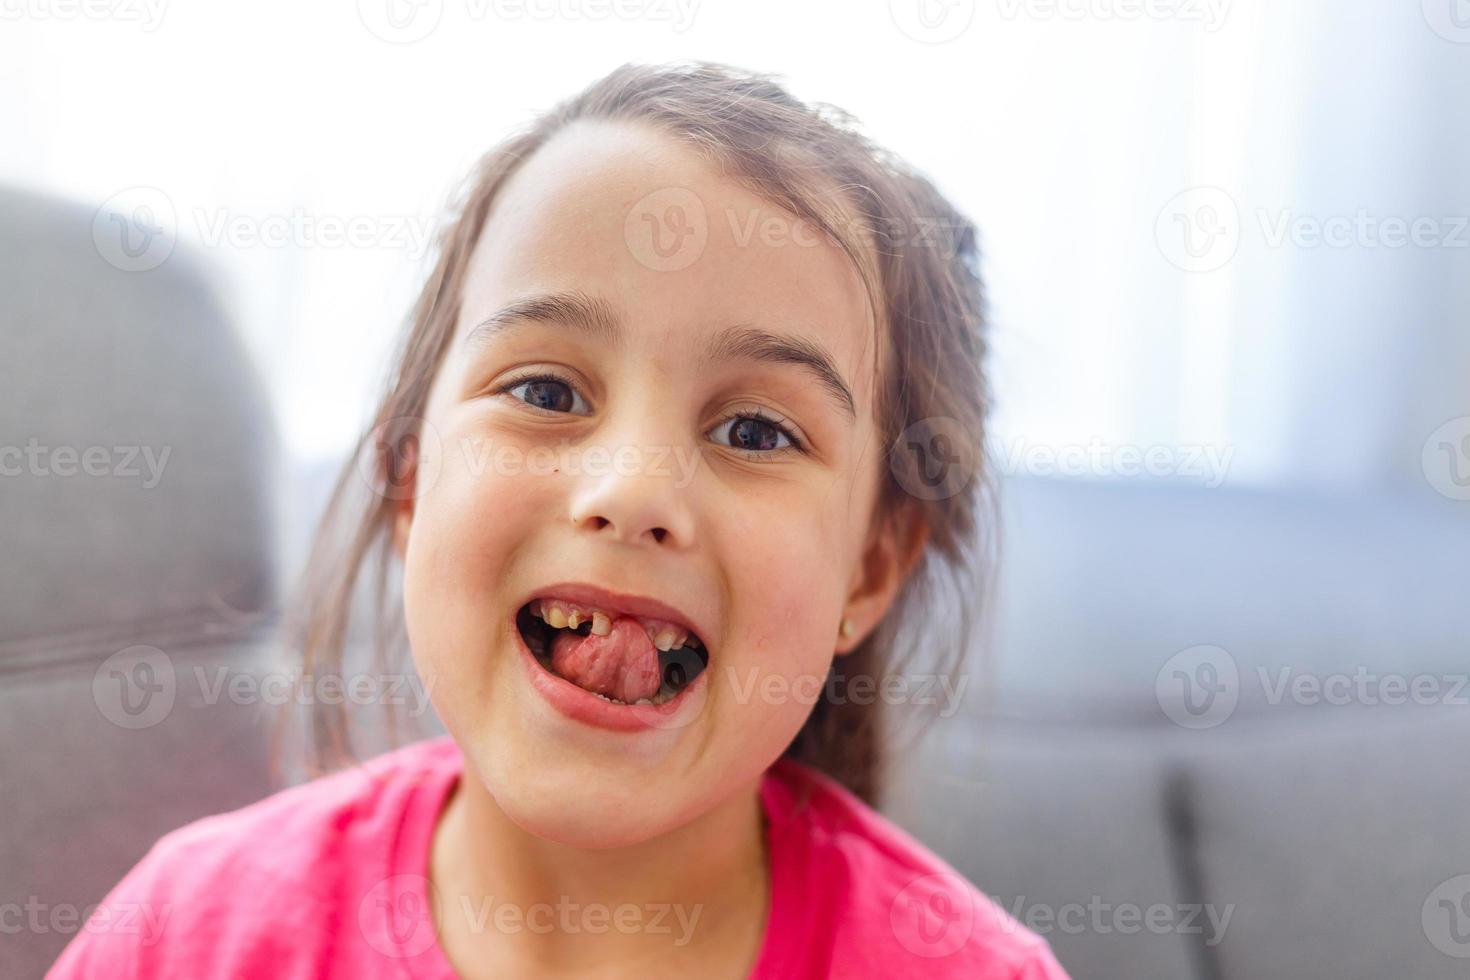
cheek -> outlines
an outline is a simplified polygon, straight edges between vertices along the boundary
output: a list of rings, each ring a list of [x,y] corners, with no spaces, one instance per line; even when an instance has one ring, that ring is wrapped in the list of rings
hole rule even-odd
[[[762,713],[775,728],[794,734],[819,693],[834,657],[834,641],[851,571],[850,522],[845,512],[829,505],[833,498],[822,498],[815,504],[745,508],[742,519],[730,522],[724,549],[737,627],[726,678],[743,714]]]
[[[481,636],[491,643],[505,617],[500,589],[505,570],[527,529],[538,527],[547,498],[545,479],[496,459],[487,442],[446,432],[427,466],[433,480],[421,490],[415,502],[404,562],[404,599],[410,639],[416,658],[439,673],[455,674],[480,661],[453,646]]]

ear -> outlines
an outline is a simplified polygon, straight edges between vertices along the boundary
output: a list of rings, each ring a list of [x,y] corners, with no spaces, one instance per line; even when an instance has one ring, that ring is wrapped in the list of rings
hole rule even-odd
[[[929,539],[929,527],[917,505],[904,505],[877,520],[850,583],[843,615],[852,625],[851,634],[844,636],[838,629],[835,650],[839,655],[851,652],[887,613],[902,586],[916,566]]]
[[[401,561],[405,560],[409,534],[412,522],[414,501],[411,497],[393,502],[394,513],[391,534],[391,541],[393,549]]]
[[[395,446],[377,442],[379,483],[378,490],[388,501],[392,512],[391,545],[401,561],[405,559],[409,536],[414,515],[418,488],[419,450],[417,433],[400,437]]]

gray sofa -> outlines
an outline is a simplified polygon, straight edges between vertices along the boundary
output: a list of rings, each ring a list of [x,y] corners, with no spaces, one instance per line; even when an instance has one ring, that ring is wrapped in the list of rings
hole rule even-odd
[[[913,764],[903,765],[891,811],[1022,920],[1038,927],[1075,977],[1180,980],[1453,978],[1470,972],[1470,773],[1470,655],[1470,507],[1411,486],[1400,493],[1348,498],[1218,489],[1015,480],[1004,486],[1005,538],[987,699],[967,701],[958,721],[935,728]],[[1179,673],[1192,680],[1208,660],[1219,696],[1211,710],[1189,714]],[[1151,927],[1137,916],[1162,905]],[[1203,709],[1203,688],[1188,692]]]
[[[1002,485],[1004,548],[993,629],[958,712],[899,762],[888,810],[1047,940],[1077,980],[1331,980],[1470,976],[1470,900],[1461,906],[1456,877],[1470,873],[1470,782],[1464,761],[1470,709],[1463,705],[1307,704],[1309,696],[1274,696],[1281,675],[1452,678],[1470,669],[1465,588],[1470,576],[1470,509],[1414,487],[1391,495],[1334,498],[1192,487],[1015,479]],[[156,484],[122,474],[62,476],[55,465],[0,478],[0,550],[6,555],[0,617],[5,821],[0,836],[0,903],[39,910],[0,944],[0,976],[37,976],[76,930],[75,920],[164,832],[203,814],[237,807],[270,791],[268,708],[209,693],[220,669],[246,674],[267,669],[278,594],[280,527],[293,554],[305,524],[278,518],[272,502],[278,474],[269,409],[238,342],[195,265],[181,253],[146,273],[114,268],[94,244],[92,210],[12,193],[0,194],[0,270],[6,297],[0,331],[0,446],[107,447],[171,447]],[[325,471],[285,475],[294,501],[321,500]]]
[[[277,594],[271,502],[278,458],[269,408],[233,330],[193,263],[179,253],[147,272],[129,272],[109,263],[93,238],[95,209],[0,189],[0,532],[0,739],[0,799],[0,903],[7,928],[0,940],[0,977],[37,977],[78,929],[81,915],[166,831],[205,814],[243,805],[268,791],[264,713],[211,692],[219,668],[250,670],[264,654]]]

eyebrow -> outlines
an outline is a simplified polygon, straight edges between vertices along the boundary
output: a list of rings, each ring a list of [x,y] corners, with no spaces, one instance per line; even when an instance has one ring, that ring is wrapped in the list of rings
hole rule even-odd
[[[850,418],[855,420],[857,416],[854,399],[849,388],[836,368],[833,359],[824,347],[812,340],[781,335],[748,326],[738,325],[726,329],[712,339],[705,350],[703,361],[709,363],[731,359],[746,359],[771,363],[793,364],[807,369]]]
[[[472,328],[462,344],[470,350],[483,345],[495,334],[507,328],[525,323],[538,322],[554,325],[568,325],[615,346],[622,338],[618,315],[609,303],[578,291],[538,295],[512,302],[498,310]]]
[[[726,327],[708,341],[699,361],[702,365],[740,359],[769,363],[792,364],[806,369],[838,406],[854,421],[857,416],[854,398],[829,352],[820,344],[810,339],[787,336],[742,324]],[[619,317],[610,303],[579,291],[569,291],[539,295],[511,302],[471,328],[463,343],[467,350],[482,346],[494,335],[508,328],[532,322],[567,326],[616,346],[621,342],[623,334]]]

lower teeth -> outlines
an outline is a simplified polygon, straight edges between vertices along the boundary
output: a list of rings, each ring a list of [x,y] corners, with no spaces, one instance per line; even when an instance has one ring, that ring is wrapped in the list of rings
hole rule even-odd
[[[623,706],[635,705],[654,706],[664,704],[675,696],[677,692],[665,686],[655,693],[652,698],[644,697],[630,703],[595,691],[588,691],[604,701]],[[550,670],[549,664],[546,669]]]
[[[666,702],[672,695],[664,696],[664,692],[660,691],[655,696],[656,700],[652,700],[648,698],[641,698],[630,704],[637,705],[657,705]],[[623,706],[627,706],[631,703],[593,691],[588,691],[603,700],[615,704]]]

